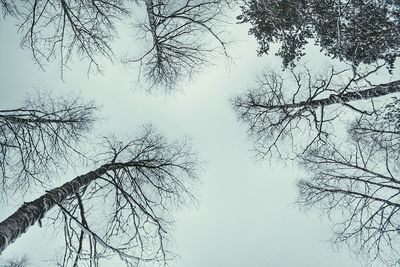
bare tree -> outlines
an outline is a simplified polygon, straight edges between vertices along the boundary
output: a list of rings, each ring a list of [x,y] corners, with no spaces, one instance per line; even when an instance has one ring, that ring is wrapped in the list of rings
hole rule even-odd
[[[16,16],[18,12],[18,10],[16,6],[14,1],[4,0],[0,0],[0,6],[3,11],[4,15],[5,16],[9,15]]]
[[[148,19],[141,27],[146,33],[150,33],[151,39],[149,49],[137,58],[128,57],[124,62],[139,62],[143,67],[145,80],[152,86],[161,85],[170,89],[183,77],[190,78],[193,73],[200,70],[202,64],[208,61],[208,55],[218,46],[210,45],[211,38],[217,40],[226,55],[226,43],[220,38],[221,33],[217,28],[217,24],[221,23],[221,17],[225,0],[182,0],[178,1],[166,0],[153,0],[131,1],[120,0],[104,1],[100,0],[86,1],[75,0],[69,1],[40,0],[28,1],[17,1],[1,0],[0,5],[5,16],[15,17],[19,23],[19,31],[23,33],[21,44],[32,51],[34,61],[42,67],[44,62],[55,58],[59,58],[62,74],[75,52],[89,61],[89,70],[94,66],[96,71],[101,71],[98,56],[104,56],[110,60],[114,60],[115,56],[113,52],[112,43],[118,33],[116,25],[120,22],[129,23],[139,11],[140,3],[144,4]]]
[[[29,266],[29,260],[27,256],[23,256],[21,257],[16,257],[12,259],[8,260],[3,263],[0,263],[0,267],[25,267]]]
[[[258,78],[257,86],[242,96],[238,96],[232,100],[233,107],[239,119],[248,125],[249,135],[255,139],[256,149],[262,156],[269,156],[275,153],[282,157],[290,156],[296,156],[306,150],[315,142],[324,141],[332,131],[330,123],[338,117],[343,107],[347,108],[358,113],[368,114],[370,107],[365,110],[354,102],[361,100],[369,100],[400,91],[400,80],[382,84],[373,84],[368,78],[371,74],[376,72],[381,66],[379,66],[364,74],[356,73],[354,69],[336,71],[332,66],[325,74],[313,75],[305,66],[302,71],[287,70],[284,76],[273,71],[266,71]],[[298,142],[301,138],[305,142]],[[291,148],[285,149],[285,145]],[[287,152],[281,154],[282,150]]]
[[[370,116],[364,116],[352,124],[350,130],[351,134],[349,140],[343,141],[338,145],[330,141],[323,145],[313,147],[301,156],[301,163],[309,173],[309,178],[298,181],[299,193],[299,204],[307,209],[315,207],[323,209],[323,215],[328,215],[335,223],[335,242],[346,243],[358,254],[372,261],[378,259],[387,264],[399,264],[400,228],[400,176],[399,153],[393,146],[398,147],[398,139],[387,139],[388,135],[400,135],[399,127],[395,131],[382,128],[380,137],[375,133],[378,129],[376,126],[386,119],[383,110],[381,114]]]
[[[79,155],[79,145],[89,131],[95,119],[96,106],[91,102],[85,103],[78,97],[53,98],[50,94],[39,93],[35,96],[27,98],[24,105],[16,109],[0,110],[0,180],[3,193],[11,191],[26,191],[33,183],[42,185],[47,181],[48,174],[71,163],[70,159],[71,155]]]
[[[136,266],[140,263],[167,260],[170,255],[166,247],[169,237],[167,232],[171,221],[170,211],[171,206],[180,205],[194,199],[189,187],[196,179],[196,172],[199,167],[197,157],[192,151],[187,141],[180,142],[176,141],[169,142],[150,127],[146,127],[142,134],[137,138],[125,143],[112,139],[106,139],[105,151],[102,155],[104,164],[94,170],[75,178],[61,186],[48,191],[40,197],[33,201],[24,203],[16,212],[0,223],[0,251],[2,251],[28,229],[30,225],[37,223],[41,224],[41,220],[50,210],[60,209],[56,221],[64,220],[65,250],[61,266],[80,266],[84,264],[91,266],[98,266],[100,260],[111,255],[116,255],[129,266]]]
[[[19,30],[23,35],[21,46],[31,49],[34,61],[42,67],[43,62],[49,60],[54,57],[58,57],[60,61],[61,70],[67,65],[71,58],[72,54],[76,51],[84,58],[88,59],[90,66],[94,64],[97,69],[101,70],[95,55],[100,54],[110,59],[114,57],[111,46],[111,43],[116,34],[115,27],[116,21],[120,20],[129,15],[128,9],[124,5],[126,1],[119,0],[103,1],[99,0],[89,1],[68,1],[64,0],[58,1],[50,0],[16,1],[2,0],[1,3],[5,15],[10,15],[16,18],[19,22]]]
[[[392,101],[381,108],[377,109],[372,115],[363,115],[351,124],[349,132],[353,139],[369,144],[369,143],[373,143],[380,147],[391,151],[391,153],[396,153],[400,152],[400,99],[397,97],[392,97]]]
[[[210,40],[215,39],[218,43],[226,56],[226,42],[220,37],[221,32],[217,31],[217,24],[221,22],[223,10],[226,7],[227,1],[221,0],[182,0],[178,1],[168,0],[144,0],[147,12],[148,24],[145,24],[141,27],[144,32],[149,34],[152,41],[143,55],[137,58],[124,60],[126,63],[133,62],[139,62],[143,68],[145,80],[150,84],[150,87],[158,86],[162,86],[168,89],[172,88],[184,77],[192,77],[192,75],[200,70],[203,64],[208,62],[208,55],[216,49],[216,45],[210,45]],[[206,38],[207,34],[210,38]]]

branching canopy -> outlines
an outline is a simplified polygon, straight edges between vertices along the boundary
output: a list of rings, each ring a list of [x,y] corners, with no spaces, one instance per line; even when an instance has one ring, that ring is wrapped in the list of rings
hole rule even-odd
[[[5,16],[14,16],[19,22],[19,30],[23,35],[21,45],[31,50],[35,62],[41,66],[44,62],[56,57],[60,60],[61,69],[68,65],[75,50],[84,58],[88,60],[90,66],[94,65],[99,71],[100,69],[96,56],[100,54],[110,59],[114,57],[111,44],[116,35],[115,27],[116,21],[120,20],[129,15],[129,11],[125,5],[126,1],[120,0],[101,1],[103,0],[83,1],[77,0],[69,1],[65,0],[57,1],[52,0],[16,1],[2,0],[1,4]]]
[[[387,138],[390,136],[394,137],[400,135],[399,128],[394,128],[387,133],[385,128],[378,128],[385,119],[386,107],[382,113],[377,113],[371,116],[365,116],[353,123],[350,130],[351,134],[349,140],[339,145],[329,142],[324,145],[314,147],[301,156],[301,162],[310,174],[310,178],[299,180],[299,204],[306,208],[318,207],[324,210],[324,214],[328,214],[335,223],[335,242],[346,242],[358,255],[363,256],[372,261],[379,259],[387,264],[398,264],[400,253],[398,249],[400,244],[399,232],[400,228],[400,170],[397,138]],[[383,132],[381,136],[376,135],[378,129]]]
[[[365,73],[358,73],[351,69],[337,70],[333,67],[318,75],[313,75],[310,70],[305,67],[299,70],[287,70],[283,75],[271,70],[263,72],[258,78],[256,87],[243,95],[237,97],[232,100],[233,107],[239,119],[247,125],[249,134],[254,139],[257,152],[262,156],[269,156],[276,154],[280,157],[295,157],[307,150],[313,143],[326,142],[328,135],[333,134],[332,123],[339,115],[346,108],[359,114],[370,114],[373,110],[373,105],[362,106],[358,104],[359,100],[369,100],[400,91],[400,80],[384,84],[373,84],[368,77],[382,66],[378,66]]]
[[[199,164],[197,156],[192,150],[188,141],[168,141],[151,127],[145,127],[143,132],[136,138],[126,142],[119,141],[114,138],[106,138],[103,144],[104,153],[100,155],[99,162],[103,163],[100,167],[73,179],[59,187],[49,190],[35,201],[27,202],[0,224],[0,253],[12,243],[32,225],[41,222],[42,218],[48,217],[48,211],[55,211],[51,217],[56,225],[63,224],[65,247],[59,266],[98,266],[106,263],[108,258],[115,255],[128,266],[136,266],[157,261],[165,262],[172,257],[168,249],[172,219],[172,209],[195,200],[192,186],[196,183]]]
[[[191,150],[187,141],[182,142],[176,141],[168,142],[151,128],[147,128],[141,136],[127,143],[122,143],[113,139],[107,139],[109,160],[110,164],[115,166],[86,187],[82,188],[74,195],[60,205],[60,214],[63,218],[66,249],[63,258],[63,266],[74,266],[89,262],[88,258],[92,258],[91,266],[97,266],[99,258],[106,255],[116,255],[129,266],[157,261],[164,262],[172,257],[171,253],[167,250],[170,237],[171,208],[185,204],[187,200],[194,200],[191,188],[196,179],[196,172],[198,168],[197,156]]]
[[[147,20],[139,25],[145,36],[137,37],[133,45],[135,51],[139,51],[137,39],[146,39],[146,50],[136,57],[128,54],[122,61],[126,63],[139,63],[143,73],[142,77],[150,87],[162,87],[167,90],[174,88],[182,79],[190,79],[194,73],[200,71],[203,65],[208,62],[210,54],[218,49],[227,55],[226,48],[227,43],[222,39],[222,31],[218,29],[222,22],[222,13],[228,1],[224,0],[185,0],[181,1],[165,0],[138,0],[134,1],[120,0],[105,1],[101,0],[86,1],[78,0],[63,0],[59,1],[49,0],[19,1],[0,0],[0,6],[5,17],[15,17],[19,25],[19,30],[23,35],[21,45],[32,51],[34,61],[42,67],[45,62],[56,58],[60,61],[62,75],[76,52],[81,57],[89,62],[89,71],[93,66],[96,71],[102,71],[99,62],[99,55],[111,60],[120,57],[114,54],[113,41],[118,35],[119,29],[117,23],[134,23],[134,17],[143,12],[143,6],[147,15]],[[218,44],[213,44],[214,39]]]
[[[128,58],[124,60],[126,63],[139,62],[143,70],[143,76],[151,88],[161,86],[167,89],[171,89],[184,78],[191,78],[194,74],[199,72],[204,64],[208,63],[210,55],[219,47],[221,52],[227,55],[227,42],[222,39],[222,32],[218,30],[221,23],[223,11],[226,6],[224,0],[185,0],[181,1],[165,0],[144,0],[146,7],[148,23],[144,23],[140,28],[144,33],[145,40],[150,40],[146,46],[146,50],[138,58]],[[213,41],[217,41],[217,45],[213,45]]]
[[[96,107],[93,102],[83,103],[79,97],[61,98],[53,98],[50,94],[46,95],[42,93],[27,99],[22,107],[8,110],[0,110],[0,178],[1,188],[3,192],[26,190],[33,184],[45,184],[50,173],[55,173],[57,169],[61,169],[71,163],[71,155],[80,155],[79,146],[94,123]]]

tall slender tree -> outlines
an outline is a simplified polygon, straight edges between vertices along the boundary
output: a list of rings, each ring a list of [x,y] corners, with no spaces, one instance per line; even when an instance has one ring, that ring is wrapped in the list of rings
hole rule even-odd
[[[315,142],[325,142],[328,135],[332,133],[331,122],[337,118],[343,108],[347,108],[358,113],[367,113],[371,112],[372,107],[365,108],[357,104],[361,100],[370,100],[395,93],[400,91],[400,80],[379,84],[374,84],[369,81],[369,76],[380,68],[378,67],[364,74],[358,73],[351,69],[336,71],[333,66],[326,72],[319,75],[314,75],[304,66],[303,71],[287,70],[285,76],[272,71],[266,71],[258,78],[257,86],[242,96],[238,96],[232,100],[233,107],[239,119],[247,124],[250,136],[254,137],[257,151],[264,156],[269,156],[275,153],[282,157],[291,156],[296,156],[306,150]],[[285,154],[280,154],[285,146],[290,148],[285,150]]]
[[[65,253],[60,264],[64,266],[80,266],[84,264],[91,266],[98,266],[104,256],[116,255],[128,266],[136,266],[140,263],[168,260],[170,256],[167,247],[169,226],[171,222],[170,215],[170,207],[182,204],[194,199],[189,186],[196,181],[196,172],[199,166],[196,154],[192,152],[187,140],[183,142],[175,141],[169,142],[150,127],[146,127],[140,136],[126,143],[111,138],[106,139],[103,157],[104,164],[89,172],[73,179],[59,187],[47,191],[40,197],[30,202],[26,202],[15,212],[0,223],[0,253],[12,243],[32,225],[40,222],[50,210],[58,209],[61,216],[56,217],[58,221],[64,220],[65,244]]]
[[[124,62],[139,62],[143,67],[144,77],[149,83],[150,87],[159,86],[170,89],[184,77],[192,77],[193,74],[199,72],[202,66],[209,61],[209,55],[218,48],[214,45],[210,45],[210,40],[215,39],[222,53],[227,54],[226,47],[228,43],[221,38],[222,32],[218,30],[218,26],[221,22],[222,15],[224,10],[227,6],[229,1],[221,0],[185,0],[181,1],[163,0],[144,0],[146,8],[148,23],[141,27],[143,31],[149,35],[151,40],[143,54],[137,58],[127,58]]]

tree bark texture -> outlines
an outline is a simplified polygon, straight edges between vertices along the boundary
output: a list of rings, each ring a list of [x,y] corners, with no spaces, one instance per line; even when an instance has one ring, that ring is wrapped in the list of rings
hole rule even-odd
[[[156,17],[154,13],[154,7],[153,0],[144,0],[146,7],[149,23],[150,31],[152,35],[153,41],[153,45],[156,50],[158,60],[162,59],[161,58],[161,54],[159,42],[159,39],[157,35],[157,22]]]
[[[114,167],[110,164],[106,164],[97,169],[77,177],[61,186],[46,192],[45,194],[33,201],[24,203],[16,212],[0,223],[0,254],[4,251],[6,247],[12,243],[22,234],[26,232],[29,227],[42,219],[46,213],[56,205],[61,203],[68,197],[75,194],[77,192],[83,187],[88,185],[93,181]]]
[[[326,106],[336,104],[345,103],[358,100],[367,99],[378,97],[397,92],[400,92],[400,80],[398,80],[393,82],[377,85],[373,87],[366,89],[358,91],[354,91],[341,94],[332,94],[327,98],[312,100],[301,101],[297,103],[288,104],[282,105],[275,105],[269,106],[261,105],[268,109],[282,109],[308,107],[315,107]]]

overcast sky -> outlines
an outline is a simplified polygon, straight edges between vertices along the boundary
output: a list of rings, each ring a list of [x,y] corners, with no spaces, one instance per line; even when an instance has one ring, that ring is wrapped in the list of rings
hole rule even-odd
[[[20,105],[27,92],[34,90],[51,90],[57,94],[63,94],[71,91],[80,93],[84,99],[92,99],[102,107],[100,115],[103,119],[98,130],[112,132],[119,136],[135,132],[141,124],[151,122],[170,138],[179,138],[187,135],[192,138],[195,149],[208,164],[201,178],[201,184],[198,189],[200,200],[199,206],[181,210],[176,213],[175,241],[172,250],[180,256],[176,261],[171,262],[169,266],[182,267],[276,267],[305,266],[309,267],[334,266],[348,267],[361,265],[349,253],[347,248],[335,252],[328,241],[331,236],[331,223],[326,219],[321,219],[317,212],[304,214],[295,206],[296,194],[295,182],[303,174],[293,167],[276,162],[269,163],[256,161],[250,150],[251,144],[247,138],[245,126],[238,123],[229,104],[229,98],[246,89],[260,70],[269,64],[280,67],[280,60],[273,56],[256,58],[256,42],[247,33],[247,25],[231,25],[237,42],[230,52],[235,59],[235,64],[228,64],[222,57],[181,90],[169,97],[149,95],[137,87],[135,70],[126,70],[120,65],[106,64],[104,75],[86,75],[87,66],[76,61],[67,72],[63,83],[57,65],[50,64],[44,73],[32,62],[30,52],[19,48],[20,36],[16,33],[17,29],[12,23],[1,21],[0,26],[1,47],[0,52],[0,107],[3,109]],[[33,266],[52,266],[46,260],[52,259],[57,236],[53,238],[52,231],[34,226],[3,253],[2,258],[25,254],[32,257]],[[27,196],[19,201],[0,208],[0,220],[4,219],[24,201],[31,201],[33,196]],[[73,174],[64,174],[59,183],[74,178]],[[319,56],[309,59],[316,62],[321,60],[323,54],[313,54]]]

